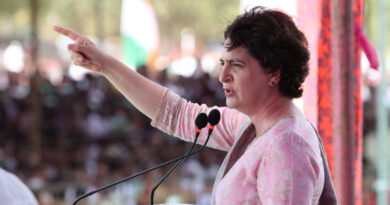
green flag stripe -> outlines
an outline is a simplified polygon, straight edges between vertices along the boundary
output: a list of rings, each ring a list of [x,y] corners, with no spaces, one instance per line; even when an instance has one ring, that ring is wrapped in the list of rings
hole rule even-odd
[[[137,67],[142,65],[146,65],[148,57],[148,53],[145,48],[144,48],[139,44],[135,41],[135,39],[130,36],[123,35],[121,36],[122,46],[123,58],[124,62],[128,65]]]

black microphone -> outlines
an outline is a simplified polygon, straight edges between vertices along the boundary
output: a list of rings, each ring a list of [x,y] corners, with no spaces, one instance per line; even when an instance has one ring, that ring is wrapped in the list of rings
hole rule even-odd
[[[191,153],[192,150],[195,144],[196,144],[197,138],[199,134],[197,134],[195,141],[192,146],[190,150],[188,151],[187,152],[183,159],[177,162],[169,171],[159,182],[153,189],[151,193],[151,205],[155,204],[154,203],[154,193],[155,191],[158,187],[173,171],[176,167],[180,165],[185,158],[191,156],[200,152],[204,150],[213,131],[215,127],[219,122],[221,117],[220,113],[217,109],[213,109],[209,114],[207,118],[205,119],[208,119],[208,123],[210,124],[207,138],[204,144],[201,149],[193,153]]]
[[[209,114],[208,116],[209,124],[210,124],[209,129],[208,135],[210,136],[213,131],[215,127],[219,122],[221,117],[220,113],[217,109],[213,109]]]
[[[91,191],[80,196],[73,202],[73,205],[76,205],[80,200],[96,193],[104,190],[121,183],[132,179],[139,176],[165,166],[172,163],[183,159],[196,154],[203,150],[201,149],[197,151],[188,155],[183,156],[175,159],[170,160],[161,164],[146,170],[137,173],[112,183],[104,186],[100,188],[93,191]],[[200,113],[197,117],[195,121],[196,127],[197,127],[196,132],[195,141],[191,149],[193,149],[193,148],[196,143],[198,137],[202,128],[203,128],[207,125],[208,119],[206,114],[204,113]],[[208,138],[207,139],[205,144],[207,144]]]
[[[174,170],[176,168],[185,160],[185,158],[189,156],[195,146],[199,135],[201,131],[207,124],[209,120],[208,119],[207,115],[204,113],[200,113],[197,117],[195,121],[196,128],[196,132],[195,139],[190,149],[185,153],[184,158],[178,161],[177,162],[161,179],[154,187],[152,190],[151,195],[151,205],[155,204],[154,203],[154,194],[157,189],[165,180]]]

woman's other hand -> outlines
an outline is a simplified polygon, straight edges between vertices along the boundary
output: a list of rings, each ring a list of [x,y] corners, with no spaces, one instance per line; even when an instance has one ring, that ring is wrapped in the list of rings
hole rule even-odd
[[[91,40],[84,36],[74,31],[57,26],[54,26],[53,29],[57,32],[68,37],[76,43],[68,45],[68,49],[71,55],[72,62],[76,65],[81,66],[91,70],[92,71],[97,72],[103,74],[106,65],[109,59],[109,56],[98,48]]]

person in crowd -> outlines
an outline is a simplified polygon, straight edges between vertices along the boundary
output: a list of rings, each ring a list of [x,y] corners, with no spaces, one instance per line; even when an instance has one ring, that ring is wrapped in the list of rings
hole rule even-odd
[[[281,11],[258,6],[240,15],[224,31],[224,49],[220,57],[221,71],[219,78],[225,93],[227,107],[208,107],[187,101],[171,91],[138,74],[113,57],[99,49],[92,41],[77,32],[56,26],[54,30],[76,41],[68,46],[73,62],[78,65],[99,73],[107,78],[133,105],[152,120],[152,125],[167,133],[187,141],[193,141],[195,126],[194,122],[197,115],[202,112],[208,113],[213,109],[218,109],[221,114],[221,121],[217,126],[207,146],[226,151],[227,155],[221,166],[215,181],[210,204],[338,204],[329,173],[326,156],[320,139],[315,129],[300,110],[293,104],[293,99],[301,97],[303,91],[302,85],[308,73],[308,62],[310,57],[307,40],[304,35],[296,26],[291,17]],[[203,130],[197,142],[203,145],[208,131]]]
[[[0,169],[0,194],[1,204],[8,205],[38,205],[38,203],[32,192],[29,189],[20,179],[13,174],[1,168]]]

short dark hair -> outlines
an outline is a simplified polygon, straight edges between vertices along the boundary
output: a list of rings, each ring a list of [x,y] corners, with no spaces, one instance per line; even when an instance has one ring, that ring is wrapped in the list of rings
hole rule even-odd
[[[308,74],[308,62],[310,58],[310,54],[308,50],[308,44],[305,36],[296,26],[291,17],[281,11],[269,9],[264,7],[258,6],[238,16],[226,29],[224,33],[225,41],[225,46],[229,51],[241,46],[246,48],[252,56],[258,60],[260,64],[268,73],[274,73],[280,69],[280,80],[278,86],[282,95],[291,98],[297,98],[302,96],[302,84]]]

